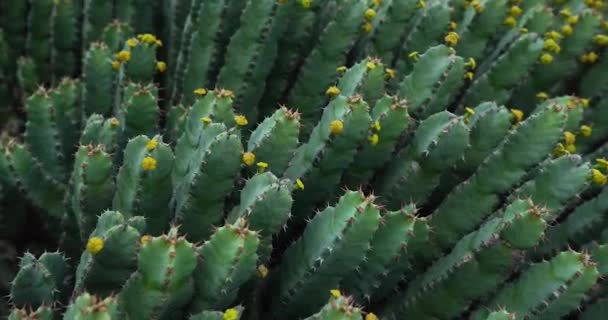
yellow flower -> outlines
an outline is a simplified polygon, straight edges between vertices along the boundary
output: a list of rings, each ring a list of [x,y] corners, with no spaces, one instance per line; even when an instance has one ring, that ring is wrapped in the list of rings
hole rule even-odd
[[[336,67],[336,71],[338,71],[340,73],[344,73],[347,69],[347,67],[345,66],[341,66],[337,68]]]
[[[367,21],[372,21],[376,16],[376,12],[375,10],[370,8],[365,11],[364,16]]]
[[[239,315],[239,313],[236,309],[232,308],[230,308],[225,311],[223,315],[223,320],[237,320]]]
[[[457,45],[459,40],[459,35],[455,32],[450,32],[445,36],[444,41],[445,41],[447,45],[452,47]]]
[[[366,63],[366,66],[367,70],[372,70],[376,68],[377,67],[375,63],[371,61],[370,61]]]
[[[122,64],[118,61],[112,61],[111,64],[113,70],[119,70],[121,65]]]
[[[326,95],[332,97],[334,97],[340,94],[341,92],[341,90],[336,86],[330,86],[326,91]]]
[[[594,38],[594,42],[598,45],[603,46],[608,46],[608,36],[606,35],[596,35]]]
[[[547,93],[543,92],[538,92],[536,96],[539,100],[543,101],[548,99],[549,97]]]
[[[150,157],[145,157],[142,161],[141,165],[144,171],[151,171],[155,170],[157,166],[157,162],[154,158]]]
[[[143,246],[144,245],[148,243],[152,240],[152,237],[149,235],[144,235],[140,238],[140,242]]]
[[[331,295],[336,298],[338,298],[342,296],[341,292],[339,292],[341,291],[337,289],[334,289],[330,290]]]
[[[104,241],[102,238],[98,237],[91,237],[87,242],[86,246],[86,250],[93,255],[95,255],[101,251],[104,247]]]
[[[602,173],[602,172],[596,169],[592,169],[592,181],[596,184],[602,186],[604,186],[607,182],[607,176]]]
[[[522,13],[522,9],[518,6],[512,6],[509,10],[509,14],[514,17],[517,17],[521,15]]]
[[[296,187],[301,190],[304,190],[304,184],[301,179],[297,178],[299,179],[296,179]]]
[[[512,114],[515,121],[515,123],[517,123],[521,122],[524,116],[524,112],[522,110],[516,109],[510,109],[511,114]]]
[[[567,23],[571,25],[577,24],[579,20],[579,17],[577,16],[571,16],[567,19]]]
[[[209,117],[201,117],[200,120],[202,123],[206,125],[212,122],[212,119]]]
[[[424,0],[418,0],[417,8],[420,9],[425,8],[426,6],[426,4]]]
[[[242,127],[248,125],[248,121],[246,117],[242,115],[236,115],[234,118],[234,120],[237,125]]]
[[[415,61],[417,61],[419,57],[419,53],[416,51],[413,52],[409,54],[408,55],[409,58]]]
[[[257,164],[258,170],[261,174],[262,173],[268,168],[268,163],[264,162],[259,162]]]
[[[556,157],[560,157],[569,153],[562,143],[558,143],[558,145],[554,148],[553,153],[554,156]]]
[[[388,77],[388,78],[393,79],[395,78],[396,74],[395,70],[390,68],[387,68],[386,67],[385,72]]]
[[[242,156],[242,161],[245,165],[250,166],[251,166],[255,163],[256,157],[254,153],[250,152],[245,152]]]
[[[369,138],[370,143],[372,146],[376,146],[379,142],[379,135],[377,134],[372,134]]]
[[[377,316],[373,313],[369,313],[365,316],[365,320],[379,320]]]
[[[127,45],[132,48],[136,46],[138,44],[138,40],[134,38],[130,38],[132,39],[128,39],[126,42]]]
[[[470,80],[471,82],[474,78],[474,73],[472,72],[467,72],[466,74],[465,72],[464,78]]]
[[[465,63],[465,67],[472,69],[470,70],[475,70],[477,65],[475,59],[471,57],[467,63]]]
[[[110,119],[110,124],[115,127],[119,125],[120,123],[120,121],[116,118],[114,117]]]
[[[131,58],[131,54],[129,51],[123,50],[116,54],[116,59],[120,62],[126,62],[130,60]]]
[[[603,158],[600,158],[596,159],[596,168],[601,169],[605,170],[603,171],[608,171],[608,160],[607,160]]]
[[[371,23],[367,22],[365,22],[362,26],[362,30],[366,33],[370,33],[373,29],[373,25]]]
[[[591,136],[592,132],[592,130],[591,126],[587,125],[582,125],[580,128],[581,135],[585,137],[587,137]]]
[[[167,64],[166,63],[162,61],[158,61],[156,64],[156,69],[161,73],[165,72],[167,68]]]
[[[149,151],[151,151],[155,149],[157,147],[158,143],[157,139],[152,139],[148,141],[146,145],[146,149]]]
[[[513,28],[517,25],[517,21],[515,17],[511,16],[507,16],[504,21],[503,24],[508,27]]]
[[[193,91],[196,95],[201,96],[203,96],[207,94],[207,90],[204,88],[198,88]]]
[[[587,63],[592,64],[596,62],[599,58],[599,57],[594,51],[587,53],[581,55],[580,60],[583,63]]]
[[[576,141],[576,137],[573,133],[569,131],[565,131],[564,134],[564,143],[567,145],[573,145]]]
[[[262,278],[266,278],[269,272],[268,268],[263,264],[259,266],[258,267],[258,275]]]
[[[559,53],[561,50],[561,48],[554,39],[550,38],[544,41],[544,49],[550,52]]]
[[[560,30],[563,35],[568,36],[572,34],[573,32],[573,28],[569,25],[565,24],[567,25],[562,26]]]
[[[301,6],[306,9],[310,8],[312,3],[312,1],[310,0],[302,0],[301,2]]]
[[[456,31],[456,30],[458,26],[459,25],[455,22],[454,21],[450,22],[449,26],[450,30],[455,31]]]
[[[372,126],[372,130],[373,129],[378,132],[382,129],[380,121],[375,121]]]
[[[566,145],[565,148],[567,152],[568,150],[568,153],[572,154],[576,153],[576,146],[573,144],[569,144],[571,145]]]
[[[545,33],[545,38],[548,39],[558,40],[563,38],[563,36],[558,32],[554,30],[550,31]]]
[[[553,57],[552,55],[548,53],[544,53],[540,58],[541,63],[547,65],[552,63],[553,61]]]
[[[329,124],[331,134],[336,135],[342,133],[344,126],[343,122],[339,120],[334,120]]]

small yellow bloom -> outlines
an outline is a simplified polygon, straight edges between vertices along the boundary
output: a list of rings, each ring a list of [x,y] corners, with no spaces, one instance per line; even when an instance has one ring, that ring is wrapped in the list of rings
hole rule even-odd
[[[563,36],[558,32],[554,30],[550,31],[545,33],[545,38],[548,39],[559,40],[563,38]]]
[[[370,143],[372,146],[376,146],[379,142],[379,135],[377,134],[372,134],[369,138]]]
[[[509,14],[514,17],[517,17],[521,15],[523,11],[522,10],[519,6],[512,6],[509,10]]]
[[[425,8],[426,6],[426,4],[424,0],[418,0],[417,8],[420,9]]]
[[[361,26],[362,30],[366,33],[370,33],[373,29],[373,25],[371,23],[367,22],[366,22]]]
[[[456,30],[458,26],[459,25],[455,22],[454,21],[450,22],[449,26],[450,30],[455,31],[456,31]]]
[[[558,145],[554,148],[553,153],[554,156],[556,157],[560,157],[569,153],[562,143],[558,143]]]
[[[444,41],[445,41],[447,45],[452,47],[457,45],[459,40],[459,35],[455,32],[450,32],[445,36]]]
[[[379,320],[377,316],[373,313],[369,313],[365,316],[365,320]]]
[[[587,53],[581,55],[580,60],[583,63],[592,64],[596,62],[599,58],[599,57],[594,51]]]
[[[517,21],[515,17],[511,16],[507,16],[504,21],[503,24],[508,27],[510,28],[514,28],[517,24]]]
[[[312,1],[310,0],[302,0],[301,2],[301,6],[306,9],[310,8],[312,4]]]
[[[365,11],[364,16],[367,21],[373,21],[376,16],[376,12],[375,10],[370,8]]]
[[[567,25],[562,26],[560,30],[563,35],[568,36],[572,34],[573,32],[573,28],[569,25],[565,24]]]
[[[553,61],[553,57],[552,55],[548,53],[543,53],[545,54],[541,55],[540,60],[541,63],[547,65],[552,63]]]
[[[304,190],[304,184],[301,179],[297,178],[299,179],[296,179],[296,187],[301,190]]]
[[[337,68],[336,67],[336,71],[338,71],[340,73],[344,73],[347,69],[347,67],[345,66],[341,66]]]
[[[600,171],[596,169],[592,169],[592,181],[596,184],[602,186],[604,186],[607,182],[608,179],[606,175],[605,175]]]
[[[396,77],[396,73],[394,69],[388,68],[387,69],[386,67],[385,72],[388,77],[388,78],[393,79]]]
[[[237,125],[242,127],[248,125],[248,121],[246,117],[242,115],[236,115],[234,118],[234,120]]]
[[[130,60],[131,58],[131,54],[129,51],[123,50],[116,54],[116,59],[120,62],[126,62]]]
[[[130,38],[132,39],[128,39],[126,42],[127,45],[132,48],[136,46],[138,44],[138,40],[135,38]]]
[[[265,171],[268,167],[269,166],[268,163],[264,162],[259,162],[257,163],[258,171],[261,173],[265,172]]]
[[[120,121],[116,118],[114,117],[110,119],[110,124],[115,127],[119,125],[120,123]]]
[[[550,38],[544,41],[544,49],[550,52],[559,53],[561,50],[561,48],[554,39]]]
[[[597,35],[594,37],[594,41],[597,45],[604,46],[608,46],[608,37],[607,35],[599,34],[601,35]]]
[[[409,54],[408,55],[409,58],[415,61],[417,61],[419,58],[419,53],[416,51],[413,52]]]
[[[330,86],[326,91],[326,95],[332,97],[334,97],[340,94],[341,92],[341,90],[336,86]]]
[[[382,1],[380,0],[374,0],[372,1],[374,6],[377,7],[381,5]]]
[[[375,121],[372,127],[375,131],[379,132],[382,129],[380,121]]]
[[[202,123],[206,125],[211,123],[212,121],[213,120],[209,117],[201,117],[200,120]]]
[[[233,308],[230,308],[225,311],[223,315],[223,319],[221,320],[237,320],[239,315],[239,311]]]
[[[571,25],[577,24],[579,21],[579,17],[577,16],[571,16],[567,19],[567,23]]]
[[[87,241],[86,248],[86,249],[90,254],[95,255],[101,251],[104,247],[104,240],[100,237],[92,237]]]
[[[581,99],[581,104],[582,102],[583,107],[588,107],[590,102],[590,100],[586,98],[582,98],[584,99]]]
[[[572,14],[568,8],[564,8],[566,9],[563,9],[559,12],[561,16],[565,17],[566,18],[570,17],[571,15],[572,17]]]
[[[465,63],[465,67],[472,69],[470,70],[475,70],[477,65],[475,59],[471,57],[467,63]]]
[[[245,152],[242,156],[242,161],[245,165],[250,166],[251,166],[255,163],[256,157],[254,153],[250,152]]]
[[[156,64],[156,69],[161,73],[165,72],[167,68],[167,64],[166,63],[162,61],[158,61]]]
[[[480,0],[473,0],[471,3],[471,5],[477,13],[481,13],[483,12],[485,8],[484,7],[479,1]]]
[[[119,70],[121,65],[122,64],[118,61],[112,61],[111,64],[113,70]]]
[[[331,134],[336,135],[342,133],[344,126],[343,122],[339,120],[335,120],[331,122],[329,126]]]
[[[207,90],[204,88],[198,88],[193,91],[196,95],[201,96],[203,96],[207,94]]]
[[[466,74],[465,72],[464,78],[470,81],[472,81],[474,78],[474,73],[472,72],[467,72]]]
[[[603,169],[601,170],[608,171],[608,160],[607,160],[603,158],[600,158],[596,159],[596,168]]]
[[[157,160],[151,157],[145,157],[142,161],[141,165],[144,171],[151,171],[155,170],[157,166]]]
[[[569,131],[565,131],[564,134],[564,141],[566,145],[573,145],[576,141],[576,137],[573,133]]]
[[[548,99],[549,97],[547,93],[543,92],[538,92],[536,96],[539,100],[543,101]]]
[[[342,296],[341,292],[339,292],[341,291],[337,289],[334,289],[330,290],[331,295],[336,298],[338,298]]]
[[[268,268],[263,264],[262,264],[258,266],[258,274],[260,277],[261,278],[266,278],[269,272]]]
[[[592,132],[592,127],[588,125],[582,125],[580,128],[580,132],[582,136],[587,137],[591,136]]]
[[[367,70],[372,70],[376,68],[377,66],[374,62],[370,61],[366,63],[366,66]]]
[[[524,116],[524,112],[522,110],[516,109],[510,109],[511,114],[513,115],[514,121],[516,123],[518,123],[522,121]]]
[[[151,151],[155,149],[157,147],[158,143],[157,139],[152,139],[148,141],[146,145],[146,149],[149,151]]]
[[[569,144],[571,145],[566,145],[565,148],[567,152],[568,150],[568,153],[572,154],[576,153],[576,146],[573,144]]]
[[[152,237],[149,235],[144,235],[140,238],[140,242],[143,246],[144,245],[148,243],[152,240]]]
[[[465,109],[466,115],[464,116],[471,116],[476,114],[475,110],[469,107],[465,107]]]

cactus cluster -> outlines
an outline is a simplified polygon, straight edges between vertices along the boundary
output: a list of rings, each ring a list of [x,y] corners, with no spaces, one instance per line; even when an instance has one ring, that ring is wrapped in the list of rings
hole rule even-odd
[[[13,320],[38,319],[372,320],[431,319],[604,319],[608,305],[608,84],[608,4],[601,0],[5,0],[0,2],[0,275],[0,316]]]

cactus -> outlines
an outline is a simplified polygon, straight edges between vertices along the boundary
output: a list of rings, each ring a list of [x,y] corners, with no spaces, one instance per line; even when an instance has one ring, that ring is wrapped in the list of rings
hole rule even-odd
[[[115,0],[0,0],[0,246],[0,296],[0,317],[11,319],[246,319],[519,319],[598,318],[606,306],[607,238],[608,130],[606,126],[606,18],[603,1],[501,0],[195,0],[173,1]]]

